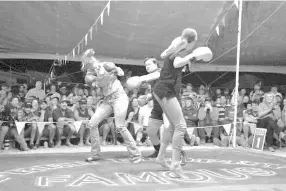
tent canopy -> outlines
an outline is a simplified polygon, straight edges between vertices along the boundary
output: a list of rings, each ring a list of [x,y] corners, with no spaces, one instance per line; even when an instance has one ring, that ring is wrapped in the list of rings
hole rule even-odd
[[[144,57],[152,55],[157,56],[164,50],[175,37],[179,36],[184,28],[189,27],[195,28],[200,35],[199,44],[201,44],[208,35],[220,9],[222,8],[223,2],[167,2],[159,1],[155,2],[135,1],[131,2],[111,1],[110,17],[105,10],[102,26],[98,20],[97,26],[93,30],[93,40],[88,39],[88,47],[94,48],[98,56],[109,58],[145,59]],[[57,54],[64,55],[70,53],[89,30],[107,3],[103,1],[96,2],[92,1],[81,2],[67,1],[60,2],[56,1],[50,2],[0,2],[0,12],[1,32],[0,41],[2,53],[20,53],[21,55],[38,57],[43,56],[47,57]]]
[[[214,58],[222,57],[210,64],[198,64],[193,66],[193,71],[234,71],[236,59],[237,27],[238,10],[236,6],[230,7],[233,1],[192,1],[188,2],[138,1],[129,2],[111,1],[110,17],[105,11],[102,26],[99,21],[93,31],[92,40],[88,40],[87,47],[81,47],[80,53],[87,48],[94,48],[99,58],[115,62],[119,64],[142,65],[142,60],[147,56],[158,56],[185,27],[193,27],[198,31],[199,37],[198,47],[207,43],[214,53]],[[25,2],[7,2],[0,2],[0,20],[1,24],[0,47],[0,58],[43,59],[53,59],[64,56],[73,50],[88,31],[105,6],[107,2],[85,1],[61,1],[39,2],[35,1]],[[265,22],[262,22],[277,9],[284,2],[246,1],[243,4],[242,31],[242,40],[246,40],[242,43],[241,52],[241,71],[248,71],[286,73],[285,61],[286,57],[285,35],[286,31],[285,6],[283,6]],[[215,27],[222,19],[225,14],[225,27],[221,23],[218,36],[215,31]],[[264,24],[254,32],[252,31],[262,23]],[[79,60],[79,58],[68,57],[69,60]],[[209,41],[205,40],[210,36]],[[228,53],[224,53],[231,49]]]

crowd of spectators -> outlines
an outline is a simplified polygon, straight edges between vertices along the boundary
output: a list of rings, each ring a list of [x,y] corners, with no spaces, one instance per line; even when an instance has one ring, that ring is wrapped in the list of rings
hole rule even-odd
[[[4,144],[5,140],[15,140],[20,150],[26,151],[32,149],[36,149],[43,145],[50,148],[59,147],[64,144],[68,146],[79,145],[90,145],[90,133],[87,127],[88,121],[95,112],[103,97],[99,88],[82,85],[75,85],[71,90],[64,85],[52,84],[43,91],[43,85],[41,81],[37,81],[34,88],[29,89],[26,84],[21,85],[16,91],[11,91],[11,88],[6,85],[2,85],[0,93],[0,149],[4,149]],[[232,144],[232,128],[230,133],[225,130],[224,125],[233,123],[234,117],[234,106],[235,108],[233,93],[228,89],[217,89],[213,93],[209,88],[202,85],[197,90],[190,84],[186,84],[181,89],[181,104],[188,128],[194,128],[194,130],[185,140],[185,144],[192,146],[209,143],[222,147],[226,147]],[[255,128],[263,128],[267,129],[266,140],[266,148],[273,152],[280,147],[284,147],[286,136],[284,136],[286,124],[286,100],[278,90],[278,86],[273,86],[269,92],[263,93],[261,82],[257,82],[252,90],[239,89],[237,114],[238,122],[236,126],[236,143],[240,146],[247,147],[251,147]],[[126,125],[134,138],[138,146],[151,145],[145,131],[148,126],[148,119],[154,103],[150,100],[147,105],[140,107],[137,100],[140,95],[151,93],[150,85],[146,84],[140,89],[136,89],[130,92],[126,87],[125,90],[130,99],[129,107],[126,119]],[[99,129],[102,145],[113,144],[124,144],[123,140],[117,132],[114,124],[114,120],[111,115],[99,125]],[[19,133],[14,122],[26,122],[24,129]],[[46,122],[43,132],[38,130],[39,122]],[[82,121],[80,129],[75,129],[74,121]]]

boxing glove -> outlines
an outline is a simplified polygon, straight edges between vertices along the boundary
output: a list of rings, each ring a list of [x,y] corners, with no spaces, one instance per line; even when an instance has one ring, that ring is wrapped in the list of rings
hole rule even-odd
[[[92,85],[92,83],[96,81],[96,76],[95,76],[91,74],[87,74],[85,77],[85,80],[86,84],[91,85]]]
[[[148,96],[146,95],[142,95],[138,97],[138,105],[141,107],[147,104],[148,100]]]
[[[114,63],[110,62],[104,62],[103,65],[104,68],[107,72],[116,71],[116,65]]]
[[[130,90],[136,89],[141,87],[139,86],[143,85],[142,84],[141,78],[138,76],[132,76],[134,77],[130,77],[126,82],[126,87]]]
[[[116,71],[118,76],[124,76],[124,72],[120,67],[116,67]]]
[[[208,62],[212,59],[213,55],[211,50],[209,49],[211,48],[205,47],[200,47],[198,48],[197,48],[191,53],[195,59],[197,61],[201,61]]]

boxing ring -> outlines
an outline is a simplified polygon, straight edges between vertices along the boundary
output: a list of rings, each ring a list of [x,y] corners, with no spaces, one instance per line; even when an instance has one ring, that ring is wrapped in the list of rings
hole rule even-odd
[[[286,191],[286,185],[284,180],[286,176],[286,158],[269,155],[261,152],[254,152],[247,150],[228,148],[209,148],[199,147],[198,149],[188,148],[184,148],[188,157],[186,166],[183,166],[187,176],[187,179],[173,179],[169,171],[164,171],[151,159],[144,158],[142,163],[138,164],[131,164],[126,157],[126,152],[119,151],[105,152],[103,148],[105,158],[101,161],[89,163],[84,162],[83,159],[87,156],[87,152],[77,153],[31,153],[23,153],[15,155],[0,155],[0,191],[16,190],[20,188],[24,190],[52,190],[56,191],[75,190],[113,190],[120,191],[137,190],[139,191],[152,190],[186,191],[191,189],[196,191],[205,190],[232,191],[239,190],[265,190]],[[236,58],[236,62],[235,111],[233,139],[233,147],[236,148],[236,144],[237,104],[240,61],[240,45],[248,36],[241,41],[242,0],[238,0],[239,15],[238,22],[237,45],[230,50],[237,47]],[[152,152],[143,150],[142,155],[146,156]],[[262,24],[273,15],[271,14]],[[258,26],[249,36],[260,27]],[[215,62],[216,58],[208,64]],[[170,158],[170,152],[168,151],[168,158]]]
[[[104,152],[105,159],[98,162],[86,163],[82,160],[86,155],[86,153],[44,154],[45,153],[38,154],[4,155],[0,157],[1,162],[0,167],[0,190],[5,191],[19,189],[35,191],[42,190],[64,191],[67,190],[83,190],[87,191],[92,190],[125,191],[134,190],[143,191],[147,190],[154,191],[160,190],[179,191],[186,191],[191,189],[196,191],[213,189],[221,191],[252,190],[286,191],[286,185],[283,177],[286,177],[286,158],[274,156],[242,150],[229,148],[219,148],[205,149],[203,147],[193,150],[186,150],[188,157],[187,163],[184,167],[187,178],[182,180],[172,178],[169,171],[164,171],[157,166],[151,159],[144,159],[142,163],[138,164],[131,164],[125,157],[127,152]],[[152,151],[144,151],[143,155],[148,155]],[[170,151],[167,157],[170,157]]]

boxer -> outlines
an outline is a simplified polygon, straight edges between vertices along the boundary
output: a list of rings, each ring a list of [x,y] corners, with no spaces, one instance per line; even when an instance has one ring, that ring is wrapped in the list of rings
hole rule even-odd
[[[119,131],[126,145],[132,163],[140,163],[142,160],[141,153],[137,147],[135,141],[126,127],[125,121],[128,107],[129,103],[129,99],[124,90],[120,82],[117,78],[117,76],[123,76],[124,74],[123,70],[111,62],[101,62],[94,57],[94,52],[91,48],[83,54],[82,59],[82,71],[86,72],[85,78],[85,82],[90,85],[99,87],[104,96],[103,101],[97,108],[88,125],[90,129],[91,145],[91,156],[86,159],[87,162],[96,161],[101,159],[100,148],[100,141],[98,127],[99,123],[114,113],[115,123],[117,131]]]
[[[160,76],[155,85],[153,91],[154,98],[157,100],[169,121],[171,125],[164,133],[161,141],[159,153],[156,162],[162,166],[171,170],[176,177],[180,178],[184,178],[186,177],[183,172],[180,163],[180,156],[182,148],[182,142],[186,128],[186,121],[185,121],[181,106],[177,98],[179,96],[182,76],[182,70],[187,64],[191,72],[191,63],[200,60],[207,62],[212,59],[212,53],[210,49],[206,47],[201,47],[196,49],[191,53],[185,56],[182,54],[187,54],[189,50],[192,50],[197,40],[197,33],[194,29],[186,28],[180,37],[176,38],[168,48],[161,54],[161,58],[165,60],[163,66]],[[170,167],[165,160],[165,154],[167,147],[170,142],[172,142],[172,161]]]

